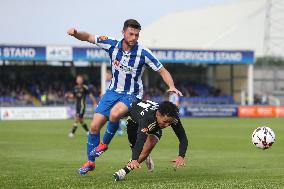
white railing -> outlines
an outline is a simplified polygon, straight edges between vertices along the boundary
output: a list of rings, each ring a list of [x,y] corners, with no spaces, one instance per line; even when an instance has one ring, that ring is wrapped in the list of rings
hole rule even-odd
[[[279,98],[273,95],[261,94],[262,101],[265,102],[267,101],[268,103],[268,105],[272,105],[279,106],[281,105],[281,102]],[[241,91],[241,105],[248,105],[246,104],[247,98],[247,96],[245,91]]]

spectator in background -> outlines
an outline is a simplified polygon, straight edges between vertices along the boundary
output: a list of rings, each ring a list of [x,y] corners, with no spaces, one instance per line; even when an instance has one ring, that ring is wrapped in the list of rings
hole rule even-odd
[[[42,105],[46,105],[47,103],[47,96],[45,91],[40,97],[41,99],[40,98],[41,102]]]

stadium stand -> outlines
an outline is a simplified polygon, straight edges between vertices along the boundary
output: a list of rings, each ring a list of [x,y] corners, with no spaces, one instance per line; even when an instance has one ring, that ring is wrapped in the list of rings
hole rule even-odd
[[[29,71],[25,72],[20,72],[14,75],[8,72],[1,75],[0,88],[0,100],[1,106],[18,105],[16,106],[29,105],[64,105],[73,103],[71,99],[66,99],[64,96],[66,92],[71,91],[74,85],[74,78],[69,74],[60,74],[60,72],[53,72],[48,74],[44,74],[41,72],[36,73]],[[183,92],[184,96],[180,100],[182,104],[235,104],[233,97],[222,94],[221,90],[204,84],[192,82],[177,82],[177,87]],[[165,93],[166,89],[164,85],[158,86],[150,86],[146,88],[144,98],[147,99],[151,99],[157,101],[161,101],[165,99]],[[93,84],[93,81],[100,79],[98,78],[91,80],[87,80],[87,84],[94,95],[99,99],[100,93],[100,84]],[[89,98],[86,103],[91,103]],[[90,75],[85,77],[90,78]]]

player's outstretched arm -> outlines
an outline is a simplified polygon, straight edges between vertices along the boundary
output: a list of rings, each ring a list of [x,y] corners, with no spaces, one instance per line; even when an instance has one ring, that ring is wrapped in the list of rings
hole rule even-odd
[[[185,165],[185,158],[181,156],[177,156],[177,158],[173,160],[172,159],[173,165],[173,166],[177,168]]]
[[[137,138],[133,149],[132,150],[132,159],[128,164],[129,167],[133,169],[140,168],[139,161],[138,163],[139,156],[140,156],[143,149],[143,147],[146,141],[148,135],[145,132],[141,131],[145,128],[147,128],[147,121],[143,120],[140,120],[137,134]]]
[[[132,169],[136,169],[141,167],[138,161],[139,160],[131,160],[128,164],[128,166]]]
[[[161,76],[166,84],[167,84],[169,88],[167,92],[173,92],[179,95],[179,96],[183,96],[183,94],[177,89],[176,88],[174,84],[174,82],[171,75],[166,69],[167,68],[162,67],[158,72]]]
[[[178,167],[186,165],[185,164],[185,157],[184,159],[188,146],[188,141],[184,128],[179,118],[177,122],[177,123],[173,125],[172,124],[172,129],[173,129],[179,141],[179,154],[176,159],[172,160],[174,167]]]
[[[69,30],[68,28],[67,34],[74,37],[79,40],[84,41],[90,42],[91,43],[95,43],[96,39],[95,35],[93,35],[87,32],[82,31],[78,31],[78,30],[74,28],[70,28]]]

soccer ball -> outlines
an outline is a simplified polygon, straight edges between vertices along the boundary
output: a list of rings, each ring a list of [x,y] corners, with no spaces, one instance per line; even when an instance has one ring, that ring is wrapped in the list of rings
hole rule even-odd
[[[275,141],[275,134],[271,128],[264,126],[263,127],[259,127],[254,130],[252,134],[252,142],[255,146],[264,150],[270,148],[273,144]]]

